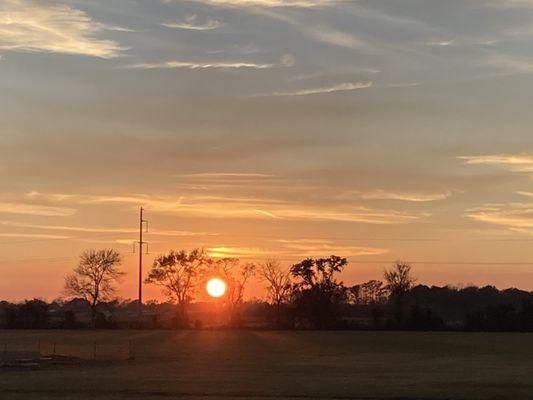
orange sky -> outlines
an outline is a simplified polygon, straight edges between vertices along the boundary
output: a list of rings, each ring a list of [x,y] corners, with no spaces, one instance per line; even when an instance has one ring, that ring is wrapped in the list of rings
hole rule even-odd
[[[530,110],[533,64],[530,53],[532,7],[530,2],[505,0],[443,1],[233,0],[44,2],[5,0],[0,5],[0,232],[0,298],[15,300],[32,297],[54,298],[60,295],[63,276],[75,266],[78,254],[88,248],[114,247],[124,254],[127,274],[119,295],[126,299],[136,296],[136,257],[130,253],[136,236],[138,208],[144,205],[149,223],[147,268],[154,256],[172,249],[206,248],[211,254],[258,261],[277,256],[287,266],[307,256],[341,255],[352,261],[342,277],[349,284],[380,278],[384,268],[397,258],[411,262],[420,282],[430,284],[492,284],[533,289],[533,115]],[[148,298],[160,296],[156,288],[146,288]]]

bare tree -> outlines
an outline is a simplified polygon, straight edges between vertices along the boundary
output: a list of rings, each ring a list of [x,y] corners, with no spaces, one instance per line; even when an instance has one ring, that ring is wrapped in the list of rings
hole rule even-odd
[[[411,274],[411,266],[405,262],[399,261],[390,269],[384,272],[384,277],[387,284],[387,288],[395,305],[395,311],[397,323],[401,325],[403,323],[404,305],[406,296],[413,286],[416,280]]]
[[[93,327],[95,323],[96,307],[99,302],[110,300],[115,293],[115,286],[120,280],[124,273],[118,268],[122,261],[121,255],[116,251],[112,249],[104,249],[102,250],[87,250],[80,255],[80,260],[78,265],[73,272],[65,277],[64,291],[66,295],[74,297],[82,297],[90,303],[92,315]]]
[[[222,276],[226,283],[227,287],[227,291],[225,297],[226,303],[229,307],[231,314],[232,325],[240,325],[240,307],[244,300],[244,294],[246,286],[250,278],[256,274],[256,265],[251,263],[241,264],[238,258],[224,258],[216,261],[214,265],[216,271]]]
[[[291,293],[291,285],[290,270],[282,268],[279,261],[274,259],[270,259],[259,265],[258,273],[260,277],[267,285],[267,294],[269,302],[275,307],[275,322],[279,327],[281,320],[281,311],[282,305],[288,301]]]
[[[384,272],[384,277],[387,283],[387,287],[392,295],[397,295],[402,294],[408,292],[416,281],[416,278],[412,277],[411,272],[411,266],[405,262],[399,261],[390,269]]]
[[[187,319],[186,309],[189,304],[193,300],[200,276],[204,273],[211,261],[202,249],[196,249],[189,252],[183,251],[170,251],[167,255],[162,255],[156,258],[144,283],[162,286],[164,294],[177,303],[178,307],[178,316],[181,320],[180,323],[186,323]]]

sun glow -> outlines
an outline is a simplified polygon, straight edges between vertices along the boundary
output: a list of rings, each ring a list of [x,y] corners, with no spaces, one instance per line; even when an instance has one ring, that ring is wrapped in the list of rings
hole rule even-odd
[[[226,290],[226,283],[220,279],[216,278],[212,278],[207,282],[206,289],[207,293],[211,296],[217,298],[221,297],[225,294]]]

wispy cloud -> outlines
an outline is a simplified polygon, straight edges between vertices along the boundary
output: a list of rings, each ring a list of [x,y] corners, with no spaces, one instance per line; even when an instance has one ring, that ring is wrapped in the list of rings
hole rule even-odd
[[[188,69],[192,70],[199,69],[267,69],[274,68],[276,64],[263,63],[265,64],[245,62],[207,62],[203,63],[182,61],[166,61],[159,63],[143,63],[127,65],[123,68],[132,69],[148,70],[155,69]]]
[[[28,0],[3,0],[0,4],[0,49],[18,51],[43,52],[50,52],[83,55],[105,58],[115,57],[123,50],[119,44],[110,40],[99,39],[95,35],[102,29],[102,25],[95,22],[84,12],[67,5],[53,4]]]
[[[142,70],[161,69],[188,69],[192,70],[203,69],[259,69],[257,70],[269,69],[281,67],[291,67],[295,65],[295,60],[293,56],[289,54],[285,54],[278,63],[265,63],[242,61],[214,61],[204,62],[182,61],[177,60],[165,61],[157,63],[141,63],[125,65],[120,68],[129,69],[138,69]]]
[[[486,53],[487,54],[485,59],[482,63],[487,66],[497,70],[503,75],[522,74],[528,74],[533,72],[533,58],[527,55],[507,54],[495,51],[491,51]]]
[[[256,219],[265,218],[295,220],[329,221],[350,222],[387,225],[418,222],[429,217],[428,213],[410,213],[393,210],[381,210],[362,207],[340,207],[332,208],[325,206],[312,206],[274,199],[248,198],[243,198],[227,196],[199,196],[195,195],[176,197],[161,196],[157,197],[142,195],[123,196],[51,194],[32,192],[34,198],[49,199],[60,198],[70,204],[122,204],[136,206],[143,205],[153,212],[209,218],[245,218]]]
[[[0,202],[0,214],[4,213],[7,214],[20,214],[24,215],[45,216],[62,216],[60,217],[70,216],[76,213],[75,209],[64,207],[58,207],[43,205],[36,204],[14,203]]]
[[[57,225],[32,224],[16,222],[17,221],[1,221],[0,225],[5,226],[19,228],[26,228],[46,230],[86,233],[99,233],[134,234],[138,233],[138,228],[118,227],[95,227],[79,226]],[[220,233],[208,232],[200,232],[176,230],[150,229],[149,235],[156,236],[183,237],[208,236],[218,236]]]
[[[362,256],[379,255],[387,253],[390,249],[361,246],[349,245],[340,245],[336,244],[332,241],[317,239],[287,240],[282,239],[277,241],[282,244],[284,248],[289,249],[292,255],[300,257],[309,257],[333,254],[342,254],[348,257]]]
[[[0,233],[0,237],[13,238],[19,238],[40,239],[69,239],[70,237],[71,236],[59,235],[42,234],[26,233]]]
[[[210,247],[206,249],[210,256],[220,258],[228,257],[245,258],[264,258],[270,256],[275,253],[278,256],[299,258],[304,257],[315,257],[333,254],[342,254],[348,257],[369,256],[380,255],[389,252],[390,249],[351,245],[338,245],[331,241],[318,239],[286,240],[281,239],[275,241],[278,245],[275,251],[263,248],[234,246],[228,245]]]
[[[452,192],[448,191],[439,193],[429,193],[394,191],[376,190],[371,191],[363,192],[357,192],[361,198],[368,200],[394,200],[414,202],[429,202],[441,200],[444,200],[452,196]]]
[[[32,199],[53,202],[60,202],[74,204],[110,204],[115,203],[141,205],[149,203],[157,208],[159,207],[163,208],[165,204],[169,207],[173,207],[175,204],[179,204],[182,201],[180,197],[173,199],[168,198],[162,199],[154,198],[147,195],[140,194],[134,195],[95,195],[77,194],[51,193],[32,191],[26,194],[26,197]]]
[[[272,207],[267,211],[274,216],[272,217],[279,218],[301,220],[330,221],[364,223],[380,225],[391,225],[416,222],[426,219],[430,215],[426,213],[411,214],[394,210],[380,210],[361,207],[352,209],[337,210],[332,210],[327,208],[307,207],[278,208]]]
[[[254,211],[261,215],[263,215],[270,218],[275,219],[283,219],[283,217],[280,217],[270,212],[265,210],[255,209]]]
[[[420,86],[422,84],[419,82],[400,82],[396,83],[392,83],[381,85],[380,86],[380,87],[391,88],[407,88]]]
[[[503,226],[510,228],[533,228],[533,204],[521,203],[511,203],[499,206],[493,205],[485,209],[481,208],[471,210],[467,210],[466,216],[474,220],[487,223]]]
[[[300,21],[290,16],[286,13],[275,11],[262,9],[255,11],[259,14],[288,24],[294,27],[302,34],[315,41],[328,44],[353,50],[360,49],[370,50],[375,53],[377,49],[365,40],[353,34],[336,29],[324,24],[316,26]]]
[[[153,229],[149,231],[149,235],[162,236],[187,237],[210,236],[219,236],[221,233],[211,232],[205,232],[174,230]]]
[[[311,37],[321,42],[350,49],[358,49],[366,47],[368,43],[354,35],[323,25],[316,26],[318,27],[301,26],[302,32]]]
[[[118,25],[99,24],[99,26],[103,29],[110,31],[121,32],[125,32],[127,33],[138,32],[134,29]]]
[[[453,39],[441,40],[435,39],[428,42],[427,43],[428,46],[437,46],[444,47],[453,45],[455,43],[455,39]]]
[[[523,196],[529,197],[533,197],[533,192],[523,191],[517,191],[516,193]]]
[[[237,179],[244,178],[269,178],[274,176],[270,174],[256,173],[242,173],[236,172],[232,173],[226,172],[214,172],[212,173],[201,173],[185,174],[177,175],[181,177],[200,178],[233,178]]]
[[[199,31],[209,31],[217,29],[223,26],[223,25],[220,21],[208,18],[204,23],[199,23],[197,15],[188,15],[183,21],[167,22],[162,23],[162,25],[169,28]]]
[[[501,166],[513,172],[517,172],[526,173],[533,172],[533,156],[526,154],[517,155],[507,154],[498,154],[494,155],[464,156],[459,157],[459,159],[464,160],[470,165],[484,165]]]
[[[229,246],[217,246],[213,247],[209,247],[205,249],[208,255],[215,258],[246,258],[265,257],[272,254],[270,251],[258,248],[235,247]]]
[[[134,233],[139,231],[135,229],[125,228],[101,227],[86,227],[78,226],[56,225],[32,224],[28,223],[24,223],[13,221],[1,221],[0,225],[5,226],[19,228],[25,228],[36,229],[49,230],[68,231],[88,233]]]
[[[310,8],[327,6],[333,4],[336,0],[193,0],[199,2],[219,6],[242,7],[291,7]],[[168,3],[176,0],[166,0]]]
[[[268,94],[259,94],[255,96],[277,96],[281,97],[290,96],[306,96],[310,95],[352,91],[362,89],[370,88],[374,84],[371,82],[355,82],[351,83],[343,83],[330,86],[310,88],[291,91],[278,91]]]

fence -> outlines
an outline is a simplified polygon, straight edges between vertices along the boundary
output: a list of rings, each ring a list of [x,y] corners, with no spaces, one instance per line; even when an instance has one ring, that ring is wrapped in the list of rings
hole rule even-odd
[[[54,356],[73,357],[86,360],[132,360],[135,356],[135,348],[132,340],[118,343],[104,343],[96,341],[79,343],[70,343],[63,341],[50,341],[39,340],[35,341],[8,341],[0,342],[0,357],[3,355],[5,359],[9,353],[30,352],[39,354],[43,356]]]

